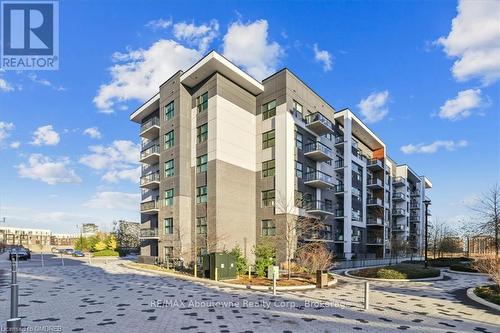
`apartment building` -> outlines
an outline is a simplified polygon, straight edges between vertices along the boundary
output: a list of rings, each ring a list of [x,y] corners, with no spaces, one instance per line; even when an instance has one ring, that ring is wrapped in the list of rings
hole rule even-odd
[[[349,259],[383,257],[390,253],[390,241],[393,236],[409,242],[415,234],[417,251],[421,243],[422,209],[412,216],[419,218],[418,233],[408,227],[407,233],[397,233],[394,226],[405,223],[392,213],[403,204],[398,201],[395,180],[404,179],[406,227],[410,222],[412,197],[421,208],[425,190],[432,185],[427,179],[416,174],[408,166],[396,164],[388,157],[385,144],[348,109],[337,111],[289,70],[284,69],[259,82],[217,53],[211,52],[185,72],[179,71],[160,86],[158,92],[131,115],[130,119],[140,125],[142,175],[140,181],[141,193],[141,257],[163,260],[181,258],[186,262],[192,262],[196,255],[206,252],[229,250],[238,245],[251,261],[253,246],[263,238],[274,240],[283,258],[283,236],[286,226],[298,216],[319,220],[325,227],[313,237],[326,243],[337,257]],[[420,196],[411,196],[419,190]]]
[[[51,231],[47,229],[39,229],[21,228],[11,227],[5,226],[7,227],[0,227],[0,243],[7,245],[17,245],[32,246],[36,245],[41,246],[49,246],[51,243]]]

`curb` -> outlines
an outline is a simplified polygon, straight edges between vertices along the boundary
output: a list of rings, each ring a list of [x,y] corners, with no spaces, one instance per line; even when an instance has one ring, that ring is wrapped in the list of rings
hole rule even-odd
[[[488,274],[482,273],[465,272],[452,270],[448,268],[444,270],[445,272],[455,274],[471,275],[474,276],[488,276]]]
[[[157,271],[144,268],[136,267],[124,263],[120,265],[126,268],[136,270],[172,277],[190,281],[213,285],[221,287],[227,287],[235,289],[240,289],[260,291],[273,291],[272,286],[257,286],[247,285],[233,284],[225,282],[201,278],[162,271]],[[307,285],[303,286],[277,286],[276,289],[278,291],[298,291],[311,290],[316,289],[316,285]],[[328,287],[332,286],[336,284],[338,280],[336,278],[328,283]]]
[[[387,282],[417,282],[436,281],[441,280],[444,278],[443,271],[440,271],[440,275],[437,277],[426,278],[412,279],[389,279],[369,278],[361,277],[349,274],[349,272],[354,271],[361,270],[362,268],[360,269],[353,269],[347,270],[343,273],[348,277],[362,280],[376,281]]]
[[[500,305],[497,305],[482,298],[478,296],[474,293],[474,291],[476,287],[473,287],[468,289],[467,290],[466,294],[469,299],[470,299],[485,306],[495,310],[500,311]]]

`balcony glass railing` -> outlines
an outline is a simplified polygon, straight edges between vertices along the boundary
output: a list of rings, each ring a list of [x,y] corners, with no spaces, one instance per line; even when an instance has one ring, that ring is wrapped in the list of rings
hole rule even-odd
[[[382,206],[383,204],[383,203],[382,199],[378,198],[367,198],[367,204],[370,205],[377,205]]]
[[[141,132],[143,132],[150,128],[154,126],[160,126],[160,120],[158,117],[154,117],[150,119],[143,123],[142,123],[140,128]]]
[[[144,237],[142,238],[149,237],[158,237],[158,229],[156,228],[152,228],[150,229],[140,229],[140,237]]]
[[[146,157],[152,154],[159,154],[160,152],[160,147],[159,145],[155,145],[141,151],[141,156],[140,154],[141,159]]]
[[[305,149],[304,152],[307,153],[315,151],[320,151],[332,158],[332,149],[322,143],[318,141],[317,142],[313,142],[305,145]]]
[[[368,166],[381,166],[379,167],[383,168],[383,161],[379,159],[370,159],[368,162]]]
[[[315,170],[305,174],[305,181],[321,181],[332,184],[333,183],[332,178],[331,176],[319,170]]]
[[[150,201],[142,202],[140,205],[141,211],[146,211],[155,209],[159,209],[159,204],[158,200],[152,200]]]
[[[336,193],[344,192],[344,185],[342,184],[336,184],[337,185],[334,185],[333,189],[335,194]]]
[[[368,217],[367,220],[367,224],[374,225],[383,225],[383,221],[382,218],[370,217]]]
[[[404,193],[400,192],[394,192],[392,196],[393,199],[398,199],[405,200],[406,196]]]
[[[383,181],[377,178],[368,178],[367,181],[367,185],[377,185],[381,187],[383,187]]]
[[[344,217],[344,210],[340,209],[336,209],[338,210],[335,210],[335,217]]]
[[[333,204],[328,202],[316,200],[315,201],[311,201],[305,202],[304,206],[306,210],[306,211],[317,210],[334,213],[333,212]]]
[[[344,165],[344,161],[340,159],[338,161],[337,159],[334,163],[334,168],[342,168]]]
[[[405,178],[398,176],[399,177],[394,177],[393,179],[393,183],[399,184],[403,184],[407,182],[406,181]]]
[[[339,144],[344,142],[344,137],[342,136],[336,136],[334,142],[335,144]]]
[[[333,131],[333,126],[332,122],[319,112],[315,112],[315,113],[310,114],[305,117],[306,123],[306,124],[310,124],[314,122],[319,121],[320,122],[331,130]]]
[[[158,170],[157,172],[151,173],[145,175],[140,178],[140,184],[143,185],[152,182],[156,181],[160,181],[160,175]]]
[[[395,215],[405,215],[406,211],[404,209],[398,208],[396,208],[392,210],[392,214]]]

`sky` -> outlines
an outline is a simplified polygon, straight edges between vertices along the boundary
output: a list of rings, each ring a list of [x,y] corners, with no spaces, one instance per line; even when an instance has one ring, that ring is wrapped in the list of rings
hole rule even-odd
[[[48,228],[55,232],[77,233],[77,224],[95,222],[105,230],[111,230],[113,219],[139,220],[139,166],[137,162],[139,151],[138,125],[129,121],[129,115],[158,90],[159,85],[180,69],[186,69],[210,50],[216,50],[257,79],[262,79],[286,66],[338,110],[349,107],[386,143],[389,155],[398,163],[407,163],[419,174],[427,176],[434,184],[430,193],[433,215],[453,226],[471,213],[467,207],[500,179],[500,29],[498,1],[371,1],[250,2],[194,1],[62,1],[60,5],[60,62],[58,71],[0,71],[0,218],[5,217],[7,226]]]

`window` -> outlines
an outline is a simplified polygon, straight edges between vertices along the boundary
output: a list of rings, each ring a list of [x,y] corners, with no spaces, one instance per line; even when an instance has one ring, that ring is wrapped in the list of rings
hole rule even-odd
[[[167,206],[171,206],[173,205],[174,195],[174,189],[170,189],[165,191],[165,205]]]
[[[200,113],[207,110],[208,106],[208,92],[207,92],[202,95],[196,98],[197,112]]]
[[[295,131],[295,135],[296,147],[301,150],[303,149],[303,135],[297,131]]]
[[[276,229],[275,222],[272,220],[262,220],[261,222],[262,232],[261,230],[262,236],[274,236],[276,233]]]
[[[294,100],[293,103],[293,107],[294,111],[298,112],[302,118],[303,112],[303,108],[301,104]]]
[[[263,149],[267,148],[272,147],[275,145],[275,130],[271,130],[262,134],[262,143]]]
[[[201,187],[197,187],[196,198],[196,203],[206,203],[207,201],[207,186],[199,186]]]
[[[170,160],[166,162],[165,163],[165,177],[170,177],[174,175],[174,160]]]
[[[165,234],[173,234],[173,218],[165,218],[164,220],[165,230]]]
[[[169,149],[174,146],[174,130],[171,131],[165,134],[165,149]]]
[[[329,240],[333,239],[333,235],[332,226],[330,225],[324,225],[325,229],[323,231],[323,238],[327,240]]]
[[[296,160],[296,165],[295,170],[297,179],[298,178],[302,178],[303,176],[303,167],[302,163],[301,163],[297,161]]]
[[[173,251],[175,249],[171,246],[165,246],[164,249],[164,257],[165,261],[169,261],[169,260],[173,259]]]
[[[297,207],[299,208],[303,208],[304,199],[304,195],[303,192],[299,191],[295,191],[295,202]]]
[[[276,115],[276,100],[274,100],[262,105],[262,119],[264,120],[272,117]]]
[[[167,121],[173,118],[174,116],[174,103],[173,101],[171,102],[165,106],[164,111],[165,109],[165,120]]]
[[[275,190],[268,190],[266,191],[262,191],[262,206],[265,207],[273,207],[275,203]]]
[[[199,234],[203,234],[203,235],[207,234],[207,217],[198,217],[196,220],[196,233]]]
[[[208,159],[207,154],[205,154],[198,157],[197,156],[196,163],[196,171],[197,173],[206,172],[207,170],[207,163]]]
[[[270,160],[262,163],[262,177],[270,177],[275,175],[275,160]]]
[[[208,124],[206,123],[198,127],[197,128],[197,143],[201,143],[207,141],[208,135]]]

